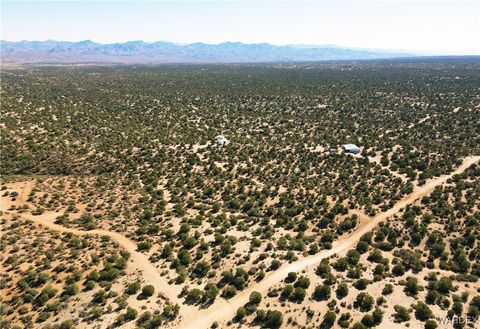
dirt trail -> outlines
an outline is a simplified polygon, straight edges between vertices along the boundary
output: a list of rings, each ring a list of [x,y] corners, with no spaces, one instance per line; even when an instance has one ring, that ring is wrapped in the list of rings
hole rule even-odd
[[[27,201],[29,195],[35,184],[35,181],[31,180],[33,181],[27,181],[25,182],[21,193],[19,196],[19,202],[23,204],[25,204]]]
[[[480,156],[465,158],[461,166],[451,173],[432,180],[423,186],[415,188],[412,193],[396,203],[394,207],[371,218],[357,211],[352,211],[360,216],[360,224],[354,232],[334,242],[331,250],[324,250],[317,254],[283,266],[265,277],[265,279],[247,288],[228,301],[218,298],[211,307],[201,310],[183,304],[180,310],[181,318],[186,323],[180,324],[180,328],[193,329],[209,328],[214,321],[230,320],[234,317],[237,309],[247,303],[251,292],[256,291],[266,294],[269,288],[282,281],[289,272],[298,272],[307,267],[314,265],[335,254],[339,254],[352,248],[362,235],[372,230],[380,223],[398,212],[407,205],[433,191],[435,187],[444,183],[454,175],[462,172],[471,165],[479,161]],[[26,213],[18,214],[22,217],[44,226],[49,229],[60,232],[68,232],[78,235],[85,235],[92,234],[108,236],[115,241],[131,254],[129,265],[143,273],[143,277],[147,283],[154,286],[157,293],[162,293],[173,303],[183,303],[178,297],[179,291],[175,286],[169,284],[167,280],[161,276],[158,270],[149,260],[147,256],[136,251],[137,244],[119,233],[103,230],[97,230],[85,231],[73,228],[67,228],[54,223],[55,218],[59,216],[61,212],[46,212],[41,215],[36,216]],[[22,190],[19,194],[19,201],[25,204],[31,190],[35,184],[34,180],[23,183]],[[0,208],[4,213],[9,214],[10,202],[2,198]]]
[[[235,315],[237,309],[247,303],[250,295],[253,291],[257,291],[265,295],[272,286],[281,282],[286,277],[289,272],[298,272],[305,268],[319,263],[324,259],[336,254],[347,251],[353,247],[363,234],[369,232],[386,219],[398,213],[401,209],[433,191],[435,187],[444,183],[455,174],[460,174],[471,165],[479,161],[480,156],[465,158],[461,166],[450,174],[433,179],[423,186],[415,188],[413,192],[398,202],[390,209],[373,217],[370,222],[365,225],[360,225],[356,231],[345,239],[341,239],[334,242],[331,249],[322,251],[315,255],[304,258],[296,262],[282,266],[281,268],[269,274],[261,281],[247,288],[228,301],[219,298],[210,308],[192,314],[190,322],[182,324],[180,328],[191,329],[209,328],[214,321],[218,322],[232,319]]]
[[[149,260],[147,256],[137,251],[137,246],[135,242],[116,232],[101,230],[94,230],[86,231],[73,228],[67,228],[54,223],[55,219],[63,213],[57,212],[46,212],[41,215],[37,216],[27,213],[23,213],[17,214],[22,218],[28,219],[49,229],[60,232],[68,232],[79,236],[86,235],[95,235],[108,236],[115,241],[127,251],[131,254],[130,262],[127,264],[135,270],[139,270],[143,275],[145,282],[155,287],[155,293],[160,293],[169,299],[171,303],[175,303],[182,304],[177,296],[179,293],[175,286],[170,285],[166,279],[160,275],[159,271]],[[27,181],[24,185],[20,194],[20,200],[26,203],[26,199],[34,185],[35,181]],[[8,214],[9,202],[4,202],[7,200],[2,200],[0,209]]]

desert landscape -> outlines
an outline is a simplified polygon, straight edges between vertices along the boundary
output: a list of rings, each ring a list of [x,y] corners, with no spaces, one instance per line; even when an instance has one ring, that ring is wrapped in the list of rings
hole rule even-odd
[[[196,65],[27,66],[2,68],[0,220],[1,224],[1,328],[341,328],[477,328],[480,311],[480,125],[479,62],[465,58],[286,64]]]

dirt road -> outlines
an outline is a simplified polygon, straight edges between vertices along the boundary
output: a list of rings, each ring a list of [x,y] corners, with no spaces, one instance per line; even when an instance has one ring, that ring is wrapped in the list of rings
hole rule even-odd
[[[383,221],[401,211],[401,209],[433,191],[435,187],[444,183],[455,174],[461,173],[472,164],[476,163],[480,160],[480,156],[465,158],[461,166],[450,174],[433,179],[423,186],[415,188],[413,192],[398,202],[389,210],[371,218],[359,212],[355,212],[360,218],[360,224],[353,233],[333,243],[332,249],[322,251],[317,254],[283,266],[277,270],[267,275],[265,279],[247,288],[228,301],[218,298],[210,308],[199,310],[194,307],[183,305],[180,311],[182,322],[179,327],[187,329],[194,329],[209,328],[214,321],[219,322],[232,319],[235,315],[237,309],[247,303],[251,292],[257,291],[265,295],[269,288],[282,281],[289,272],[298,272],[305,268],[319,263],[324,259],[336,254],[340,254],[353,248],[362,235],[372,230]],[[144,280],[155,287],[155,291],[164,294],[173,303],[182,304],[178,297],[179,292],[176,286],[170,285],[166,279],[162,277],[154,265],[149,261],[147,256],[136,251],[137,244],[119,233],[102,230],[85,231],[73,228],[67,228],[54,223],[55,218],[62,214],[58,212],[46,212],[40,216],[36,216],[26,213],[20,214],[22,218],[26,218],[42,225],[49,229],[61,232],[70,232],[77,235],[97,234],[110,237],[132,255],[129,265],[143,273]],[[34,185],[34,180],[22,184],[19,201],[25,203],[30,192]],[[7,213],[11,203],[3,198],[0,207],[3,212]]]
[[[480,156],[465,158],[461,166],[450,174],[433,179],[423,186],[415,188],[413,192],[398,202],[390,209],[373,217],[370,222],[365,225],[360,225],[356,231],[345,239],[336,241],[332,244],[332,249],[322,251],[317,254],[283,266],[265,277],[262,281],[252,285],[227,301],[219,299],[209,308],[198,312],[190,317],[192,320],[181,325],[181,328],[188,329],[194,329],[209,328],[214,321],[220,322],[224,320],[230,320],[235,316],[237,309],[247,303],[250,295],[253,291],[257,291],[265,295],[268,291],[268,289],[284,280],[289,272],[298,272],[305,268],[319,263],[324,259],[329,257],[335,254],[339,254],[353,248],[363,234],[369,232],[386,219],[400,212],[401,209],[433,191],[435,187],[444,183],[450,178],[456,174],[460,174],[471,165],[480,161]]]
[[[175,286],[170,285],[166,279],[162,277],[157,269],[149,260],[147,256],[137,251],[137,244],[119,233],[102,230],[94,230],[86,231],[73,228],[67,228],[54,223],[55,219],[63,213],[57,212],[46,212],[41,215],[37,216],[26,213],[19,214],[21,218],[28,219],[45,227],[51,230],[61,232],[69,232],[79,236],[86,235],[95,235],[108,236],[131,254],[131,260],[128,264],[134,271],[139,270],[143,275],[145,282],[154,286],[156,293],[162,293],[169,299],[171,303],[175,303],[182,304],[177,296],[179,292]],[[24,203],[34,185],[34,181],[28,181],[23,185],[19,200]],[[8,209],[10,205],[8,201],[3,199],[0,208],[4,213],[8,213]]]

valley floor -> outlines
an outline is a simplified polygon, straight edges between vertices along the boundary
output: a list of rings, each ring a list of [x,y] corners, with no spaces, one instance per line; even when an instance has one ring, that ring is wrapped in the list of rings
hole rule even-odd
[[[438,186],[445,183],[455,175],[460,174],[470,166],[479,162],[480,156],[472,156],[464,159],[462,164],[453,172],[430,180],[424,185],[415,187],[414,191],[396,203],[392,208],[373,217],[356,212],[361,218],[360,223],[351,234],[334,241],[331,249],[324,250],[316,254],[285,265],[270,273],[262,280],[251,285],[229,300],[219,298],[209,307],[202,309],[189,305],[181,305],[179,320],[168,325],[180,328],[189,329],[209,328],[214,322],[219,323],[221,327],[234,318],[238,308],[248,303],[250,294],[255,291],[266,294],[270,288],[284,280],[289,272],[301,272],[310,267],[316,266],[323,260],[333,256],[342,256],[357,243],[364,234],[370,232],[381,223],[391,218],[408,206],[431,192]],[[35,186],[35,180],[30,180],[17,183],[7,184],[9,190],[18,192],[19,198],[15,202],[2,196],[1,203],[1,210],[4,216],[19,216],[39,224],[47,229],[63,233],[69,233],[80,236],[91,235],[108,236],[132,255],[127,267],[134,271],[140,271],[143,281],[154,286],[156,291],[160,293],[164,299],[173,304],[183,304],[179,296],[181,292],[178,287],[168,282],[158,271],[145,254],[137,251],[137,244],[120,233],[98,229],[87,231],[74,228],[68,228],[54,223],[55,219],[62,214],[48,211],[36,216],[25,212],[23,213],[11,210],[14,204],[18,210],[23,205],[28,204],[27,197]],[[390,319],[386,319],[384,324],[391,328],[403,328],[401,324],[395,323]],[[124,326],[129,327],[133,322]]]

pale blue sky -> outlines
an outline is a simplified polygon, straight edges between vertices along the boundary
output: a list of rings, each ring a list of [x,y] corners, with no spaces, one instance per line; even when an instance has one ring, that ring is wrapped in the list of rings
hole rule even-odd
[[[40,1],[17,1],[1,1],[1,39],[10,41],[51,39],[73,41],[88,39],[103,43],[122,42],[132,40],[143,40],[149,42],[162,40],[183,43],[201,42],[216,43],[227,41],[239,41],[247,43],[266,42],[276,44],[334,44],[353,47],[398,49],[428,53],[447,54],[480,54],[480,1],[396,1],[392,0],[374,1],[219,1],[215,2],[199,1]]]

